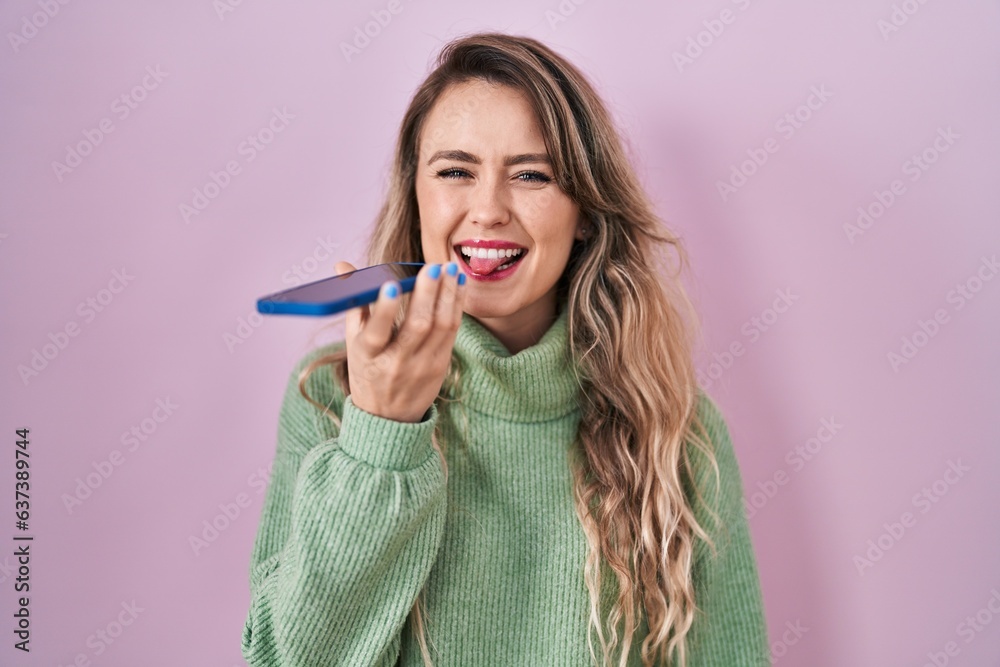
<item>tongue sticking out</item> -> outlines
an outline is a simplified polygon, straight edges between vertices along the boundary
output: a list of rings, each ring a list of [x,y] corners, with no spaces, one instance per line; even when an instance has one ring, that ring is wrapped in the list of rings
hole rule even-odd
[[[492,258],[468,257],[468,262],[474,274],[481,275],[485,275],[491,273],[502,265],[520,258],[520,256],[512,257],[507,257]]]

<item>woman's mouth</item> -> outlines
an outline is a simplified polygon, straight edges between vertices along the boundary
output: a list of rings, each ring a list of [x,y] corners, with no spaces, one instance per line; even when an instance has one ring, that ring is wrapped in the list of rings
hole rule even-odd
[[[456,253],[461,259],[465,271],[469,277],[478,280],[500,280],[513,274],[519,263],[527,253],[527,249],[520,248],[514,249],[477,248],[469,246],[455,246]]]

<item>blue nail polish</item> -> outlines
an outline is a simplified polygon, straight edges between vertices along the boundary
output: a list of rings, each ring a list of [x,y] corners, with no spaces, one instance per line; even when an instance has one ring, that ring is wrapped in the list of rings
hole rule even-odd
[[[458,284],[460,285],[464,285],[466,281],[466,274],[463,273],[459,275],[458,280]]]
[[[440,264],[433,264],[429,270],[429,275],[432,279],[436,279],[440,276],[441,268]]]
[[[455,276],[458,271],[458,265],[454,262],[449,262],[446,271],[449,276]]]
[[[397,289],[395,285],[390,285],[385,289],[385,294],[388,298],[393,299],[397,296]]]

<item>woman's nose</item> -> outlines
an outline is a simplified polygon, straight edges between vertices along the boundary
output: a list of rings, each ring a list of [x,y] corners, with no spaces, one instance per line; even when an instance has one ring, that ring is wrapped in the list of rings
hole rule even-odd
[[[472,222],[480,224],[486,227],[491,227],[497,224],[505,224],[510,220],[510,213],[508,196],[502,182],[497,180],[481,182],[476,185],[472,194],[469,213]]]

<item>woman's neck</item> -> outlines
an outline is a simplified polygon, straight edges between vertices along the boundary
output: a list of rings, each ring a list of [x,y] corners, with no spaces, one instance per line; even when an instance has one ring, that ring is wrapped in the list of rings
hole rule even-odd
[[[500,341],[512,356],[523,350],[536,344],[544,335],[559,316],[559,305],[555,288],[530,306],[509,316],[499,317],[474,318]]]

